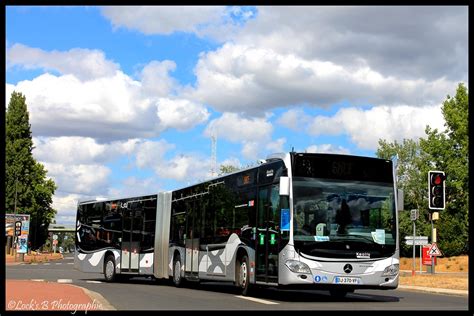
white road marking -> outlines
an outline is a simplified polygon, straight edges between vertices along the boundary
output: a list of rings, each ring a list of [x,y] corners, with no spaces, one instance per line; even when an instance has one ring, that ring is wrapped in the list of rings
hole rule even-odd
[[[31,263],[31,265],[38,265],[38,263]]]
[[[75,264],[73,263],[67,263],[65,264],[71,265]]]
[[[43,282],[45,280],[43,279],[31,279],[31,281],[39,282]]]
[[[72,279],[58,279],[57,282],[60,283],[72,283]]]
[[[50,263],[44,263],[44,265],[50,265]]]
[[[86,283],[90,283],[97,284],[103,283],[100,281],[96,281],[90,280],[92,281],[86,281]]]
[[[54,263],[57,265],[61,265],[63,263]]]
[[[241,296],[235,296],[238,298],[244,299],[252,301],[259,303],[270,305],[275,304],[280,304],[278,303],[266,300],[251,297]]]

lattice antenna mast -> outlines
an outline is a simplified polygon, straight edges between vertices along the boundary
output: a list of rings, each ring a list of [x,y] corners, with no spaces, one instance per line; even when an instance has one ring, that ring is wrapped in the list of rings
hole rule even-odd
[[[211,135],[211,177],[216,177],[217,175],[217,134],[215,130],[212,130]]]

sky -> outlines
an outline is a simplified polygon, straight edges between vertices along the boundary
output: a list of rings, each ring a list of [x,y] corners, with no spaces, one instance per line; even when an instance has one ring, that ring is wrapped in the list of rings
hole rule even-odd
[[[13,90],[26,96],[34,144],[33,157],[43,164],[58,187],[53,198],[57,224],[74,224],[78,200],[129,197],[176,189],[209,179],[215,166],[212,159],[212,139],[216,138],[216,165],[232,165],[240,168],[255,164],[272,153],[292,151],[344,154],[375,157],[380,138],[391,142],[424,137],[425,126],[445,130],[441,107],[447,95],[455,95],[457,84],[468,83],[468,6],[287,6],[149,6],[6,6],[6,108]]]

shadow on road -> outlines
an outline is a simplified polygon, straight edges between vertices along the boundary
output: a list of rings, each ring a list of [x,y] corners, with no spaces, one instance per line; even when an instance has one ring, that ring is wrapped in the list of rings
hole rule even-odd
[[[357,290],[353,293],[349,293],[346,297],[342,298],[332,297],[328,291],[320,290],[297,290],[257,287],[251,297],[284,302],[397,302],[401,299],[397,296],[383,295],[380,294],[381,291],[374,291],[374,294],[365,292],[359,294]],[[181,290],[194,290],[224,293],[235,295],[240,295],[239,289],[235,287],[232,283],[212,282],[187,282]],[[132,277],[127,279],[123,279],[113,282],[125,285],[128,284],[136,284],[154,286],[165,286],[174,287],[171,280],[161,279],[156,279],[148,277]],[[82,279],[86,281],[89,280],[105,282],[103,278],[98,278],[94,279]]]

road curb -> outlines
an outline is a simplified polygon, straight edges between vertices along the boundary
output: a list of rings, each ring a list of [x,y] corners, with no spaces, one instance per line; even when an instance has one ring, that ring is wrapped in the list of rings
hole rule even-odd
[[[87,295],[94,301],[98,302],[102,308],[102,310],[116,310],[116,308],[112,305],[99,293],[80,286],[78,286],[74,284],[67,284],[69,285],[77,287],[83,290],[85,293]]]
[[[457,290],[438,288],[431,288],[427,287],[415,286],[399,285],[398,288],[400,289],[407,290],[420,291],[433,293],[442,294],[452,295],[461,296],[468,296],[468,291],[462,290]]]

